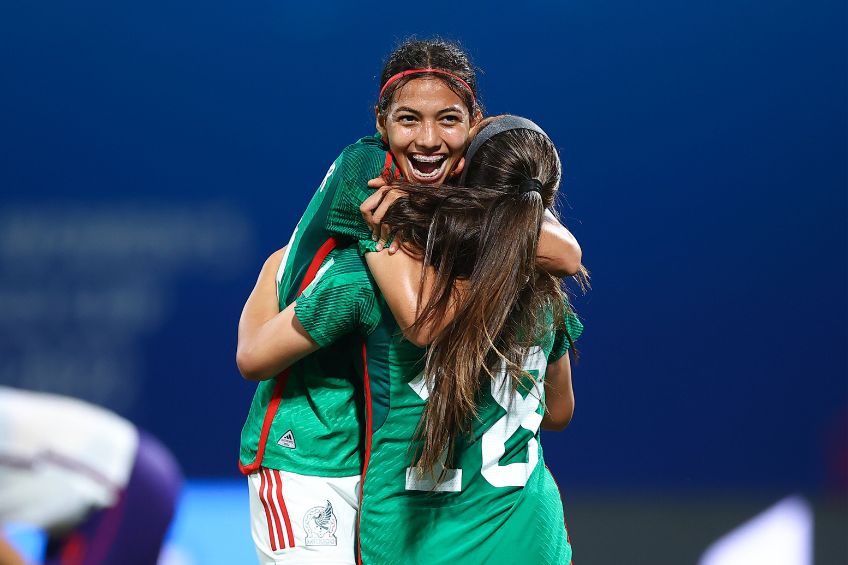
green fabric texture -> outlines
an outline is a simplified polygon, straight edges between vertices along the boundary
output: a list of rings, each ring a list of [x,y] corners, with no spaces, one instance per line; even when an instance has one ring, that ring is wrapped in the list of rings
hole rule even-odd
[[[317,344],[321,347],[325,347],[345,335],[352,333],[367,335],[374,331],[380,319],[376,299],[369,273],[357,251],[353,246],[343,250],[332,252],[325,261],[317,277],[296,301],[295,313],[298,320]]]
[[[383,170],[388,149],[379,136],[370,136],[360,139],[357,143],[346,148],[342,155],[345,162],[340,174],[340,181],[344,186],[344,190],[337,190],[326,218],[326,229],[336,234],[358,240],[370,239],[371,233],[360,212],[360,206],[375,190],[367,187],[367,181],[379,177]],[[394,171],[393,164],[390,172]],[[362,175],[365,170],[368,174]]]
[[[341,325],[321,327],[328,319],[320,313],[317,286],[313,284],[310,293],[313,298],[303,297],[300,313],[321,344],[327,347],[295,363],[289,370],[286,380],[270,379],[259,383],[242,431],[239,458],[241,464],[250,468],[260,463],[266,467],[319,476],[350,476],[360,473],[362,461],[361,423],[363,370],[361,336],[351,333],[332,341],[341,329],[355,326],[355,316],[362,316],[366,327],[368,306],[357,301],[368,298],[361,295],[352,298],[357,311]],[[350,242],[371,235],[359,211],[360,204],[373,191],[367,188],[367,181],[382,175],[388,151],[378,136],[368,136],[345,148],[330,167],[295,228],[277,278],[278,299],[281,310],[296,300],[305,276],[319,249],[334,235]],[[262,428],[278,383],[284,383],[283,392],[267,438],[262,437]],[[329,301],[338,303],[325,314],[347,308],[340,293],[331,291]],[[256,461],[262,441],[265,446],[263,461]],[[355,246],[348,254],[360,262]]]

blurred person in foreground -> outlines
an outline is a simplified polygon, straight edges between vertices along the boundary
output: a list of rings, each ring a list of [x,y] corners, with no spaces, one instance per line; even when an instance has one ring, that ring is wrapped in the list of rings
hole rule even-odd
[[[44,530],[47,536],[44,564],[49,565],[155,565],[173,514],[182,482],[182,476],[174,457],[159,441],[112,412],[76,399],[48,394],[25,391],[0,386],[0,525],[13,523],[30,525]],[[16,565],[26,562],[0,537],[0,565]]]

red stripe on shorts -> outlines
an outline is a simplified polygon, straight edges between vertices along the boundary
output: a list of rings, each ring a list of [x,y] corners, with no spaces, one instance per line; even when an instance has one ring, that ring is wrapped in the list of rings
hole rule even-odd
[[[295,547],[295,540],[294,538],[291,524],[283,496],[282,491],[282,476],[280,470],[273,470],[277,477],[277,490],[276,488],[277,499],[283,515],[289,542],[288,547]]]
[[[274,517],[274,522],[279,542],[280,548],[284,550],[287,546],[283,531],[282,523],[277,508],[278,504],[275,503],[276,494],[279,488],[279,483],[275,484],[275,476],[278,471],[270,469],[263,468],[263,471],[267,473],[269,477],[269,483],[268,496],[272,513]]]
[[[266,521],[268,525],[270,546],[272,551],[277,551],[277,545],[275,541],[274,526],[266,494],[267,486],[266,469],[260,469],[260,486],[258,491],[259,497],[264,509],[266,517]]]

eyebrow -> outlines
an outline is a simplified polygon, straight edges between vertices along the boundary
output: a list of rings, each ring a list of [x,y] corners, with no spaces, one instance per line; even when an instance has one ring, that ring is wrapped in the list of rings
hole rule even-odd
[[[405,106],[396,108],[392,112],[392,114],[395,114],[403,112],[408,112],[420,117],[421,112],[413,108]],[[442,114],[454,112],[463,113],[463,108],[459,105],[454,105],[438,111],[436,114],[437,116]]]
[[[443,109],[438,112],[437,115],[440,115],[446,113],[453,112],[464,113],[464,110],[462,106],[458,105],[454,105]]]
[[[412,113],[418,116],[422,115],[421,114],[420,112],[412,108],[404,106],[396,108],[392,112],[392,114],[395,114],[403,112],[407,112]]]

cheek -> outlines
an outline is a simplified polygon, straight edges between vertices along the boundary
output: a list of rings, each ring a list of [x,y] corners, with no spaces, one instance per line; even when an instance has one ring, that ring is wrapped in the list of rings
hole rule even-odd
[[[460,155],[464,154],[469,135],[467,131],[461,132],[454,132],[449,136],[444,139],[452,155]]]
[[[390,148],[396,155],[400,153],[405,153],[411,139],[408,131],[404,128],[391,128],[387,130],[388,139]]]

